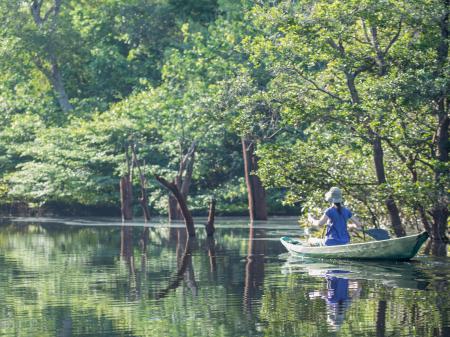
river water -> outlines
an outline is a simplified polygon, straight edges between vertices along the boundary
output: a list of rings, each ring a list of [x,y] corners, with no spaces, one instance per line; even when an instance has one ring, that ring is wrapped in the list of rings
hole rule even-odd
[[[281,236],[302,234],[294,218],[276,218],[250,226],[245,220],[217,218],[215,239],[206,239],[202,225],[197,225],[197,239],[188,241],[182,224],[170,225],[158,219],[147,226],[137,222],[123,227],[117,220],[101,219],[12,219],[0,221],[0,336],[265,336],[450,336],[450,260],[419,256],[412,262],[393,263],[304,260],[289,256],[279,242]],[[195,219],[201,224],[205,219]]]

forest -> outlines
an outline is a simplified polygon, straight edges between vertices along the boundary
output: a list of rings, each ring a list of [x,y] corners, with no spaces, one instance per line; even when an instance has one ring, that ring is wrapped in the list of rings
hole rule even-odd
[[[387,227],[397,236],[423,228],[431,234],[435,255],[447,255],[449,199],[449,0],[279,0],[95,0],[13,0],[0,2],[0,203],[3,214],[76,214],[119,215],[127,212],[126,217],[168,214],[172,220],[181,218],[177,203],[160,181],[176,187],[194,215],[207,214],[211,199],[215,200],[218,215],[249,215],[250,220],[265,220],[269,215],[284,214],[298,215],[301,222],[307,212],[318,214],[326,205],[323,195],[333,185],[343,189],[346,203],[368,224]]]

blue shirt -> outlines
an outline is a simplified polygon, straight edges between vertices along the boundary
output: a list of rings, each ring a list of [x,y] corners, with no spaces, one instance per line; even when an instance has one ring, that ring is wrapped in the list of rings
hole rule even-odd
[[[330,207],[325,211],[325,215],[329,218],[327,225],[325,244],[329,246],[334,245],[346,244],[350,241],[350,237],[347,228],[347,221],[353,216],[350,210],[344,207],[341,208],[341,214],[336,207]]]

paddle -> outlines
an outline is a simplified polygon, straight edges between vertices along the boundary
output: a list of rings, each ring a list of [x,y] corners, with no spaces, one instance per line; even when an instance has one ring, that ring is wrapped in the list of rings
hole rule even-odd
[[[390,239],[389,233],[386,230],[378,228],[370,228],[372,229],[364,230],[364,233],[370,236],[376,240],[385,240]]]
[[[362,226],[362,230],[357,230],[362,232],[364,236],[364,242],[365,240],[365,236],[366,234],[376,240],[385,240],[390,239],[389,233],[385,230],[384,229],[376,228],[367,229],[367,230],[363,227]]]

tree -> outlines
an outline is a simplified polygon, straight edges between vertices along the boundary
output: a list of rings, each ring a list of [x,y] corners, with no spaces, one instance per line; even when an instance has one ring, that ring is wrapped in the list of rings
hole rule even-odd
[[[373,98],[370,94],[370,87],[373,81],[382,81],[389,70],[391,50],[396,44],[402,31],[402,19],[398,9],[388,9],[374,2],[368,2],[361,6],[356,3],[348,2],[343,5],[337,2],[305,1],[294,5],[282,4],[275,8],[255,10],[255,22],[262,27],[263,21],[266,28],[261,28],[263,34],[254,38],[254,42],[250,47],[255,51],[254,58],[260,58],[267,48],[273,69],[278,75],[278,83],[287,93],[287,100],[295,97],[300,100],[296,108],[302,110],[303,118],[334,127],[335,123],[343,122],[348,127],[343,132],[348,132],[359,138],[372,147],[372,157],[377,182],[385,194],[384,201],[395,233],[399,236],[405,235],[393,190],[389,187],[385,165],[384,147],[380,134],[382,128],[380,124],[386,112],[372,110]],[[268,26],[269,15],[274,17]],[[265,42],[269,47],[264,46]]]

